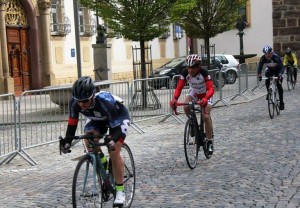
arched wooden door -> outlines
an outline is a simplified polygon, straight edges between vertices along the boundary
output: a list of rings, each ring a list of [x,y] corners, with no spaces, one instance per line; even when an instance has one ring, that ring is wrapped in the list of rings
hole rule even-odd
[[[27,27],[21,27],[7,26],[7,33],[8,53],[9,57],[10,73],[11,77],[13,77],[14,81],[14,90],[17,95],[21,94],[22,92],[30,89],[30,57],[29,44],[28,29]]]

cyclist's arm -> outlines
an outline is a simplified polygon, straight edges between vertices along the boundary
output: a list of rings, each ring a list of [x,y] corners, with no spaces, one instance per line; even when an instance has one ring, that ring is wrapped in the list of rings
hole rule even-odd
[[[260,59],[257,70],[257,75],[260,75],[264,64],[264,57],[263,55]]]
[[[68,122],[67,130],[66,133],[66,137],[73,136],[75,136],[76,131],[78,123],[79,120],[75,118],[69,117]],[[71,144],[73,139],[67,138],[65,139],[65,143],[67,143]]]
[[[177,101],[180,96],[181,92],[184,87],[186,83],[187,82],[183,79],[179,79],[177,86],[174,93],[174,97]]]
[[[286,67],[288,64],[287,55],[285,55],[283,59],[283,65]]]
[[[188,74],[188,70],[186,69],[182,71],[180,76],[179,79],[177,86],[174,93],[174,99],[177,100],[178,100],[178,99],[180,96],[181,92],[185,85],[187,81],[186,82],[186,78]]]
[[[298,65],[296,56],[293,52],[292,56],[294,61],[294,66],[297,68]]]
[[[206,77],[205,80],[206,88],[207,90],[205,98],[208,100],[212,97],[214,93],[214,89],[213,82],[210,78]]]
[[[278,64],[278,66],[280,70],[281,75],[284,74],[285,67],[284,66],[282,61],[278,55],[277,54],[275,58]]]

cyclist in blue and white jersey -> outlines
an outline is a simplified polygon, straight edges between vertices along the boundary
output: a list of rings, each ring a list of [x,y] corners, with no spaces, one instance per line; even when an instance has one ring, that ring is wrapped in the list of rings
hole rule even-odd
[[[283,94],[282,81],[283,80],[282,76],[284,72],[284,67],[281,59],[277,54],[272,51],[272,47],[271,47],[267,45],[262,50],[264,54],[260,59],[257,71],[257,76],[259,81],[261,81],[262,77],[261,73],[263,68],[264,64],[266,64],[265,75],[268,79],[265,80],[267,91],[269,88],[270,84],[270,80],[269,78],[273,76],[279,77],[279,81],[277,82],[277,86],[279,94],[280,104],[280,110],[284,110]],[[268,98],[268,94],[266,98],[267,100]]]
[[[124,160],[120,153],[121,148],[126,136],[130,121],[129,120],[129,114],[127,109],[122,103],[122,99],[108,92],[102,91],[96,93],[96,88],[91,78],[86,76],[80,78],[73,84],[72,93],[72,98],[69,105],[69,116],[66,137],[75,135],[79,119],[79,113],[83,114],[87,119],[84,129],[84,134],[92,133],[95,135],[103,135],[109,130],[109,134],[111,137],[110,148],[113,146],[115,150],[110,152],[110,157],[112,161],[114,178],[116,183],[116,195],[114,205],[122,205],[125,200],[123,181],[124,169]],[[72,140],[62,140],[61,147],[64,153],[68,153]],[[84,146],[88,151],[88,141],[84,139]],[[101,151],[100,147],[98,151]]]

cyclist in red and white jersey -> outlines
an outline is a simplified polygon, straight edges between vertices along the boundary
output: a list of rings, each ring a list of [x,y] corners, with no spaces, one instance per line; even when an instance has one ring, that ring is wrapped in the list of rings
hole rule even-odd
[[[211,99],[214,93],[214,88],[212,79],[207,70],[201,67],[201,57],[196,54],[192,54],[187,56],[186,61],[187,69],[182,71],[181,75],[176,88],[174,94],[173,100],[171,101],[170,105],[175,111],[177,106],[177,101],[180,96],[181,92],[187,82],[190,88],[188,93],[185,98],[184,102],[189,102],[193,100],[201,100],[201,105],[203,109],[202,114],[204,120],[205,126],[205,133],[206,131],[208,150],[209,154],[213,154],[213,130],[212,121],[210,115],[212,108],[212,103]],[[184,111],[187,116],[190,114],[190,106],[184,106]]]

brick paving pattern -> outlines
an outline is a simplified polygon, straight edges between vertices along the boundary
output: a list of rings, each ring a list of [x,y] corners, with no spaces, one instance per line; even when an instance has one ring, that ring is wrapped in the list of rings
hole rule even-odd
[[[217,107],[213,109],[212,117],[214,122],[215,142],[215,151],[211,159],[207,160],[202,152],[200,154],[198,165],[193,171],[189,169],[185,160],[183,145],[183,134],[184,124],[180,124],[172,118],[167,119],[164,123],[158,123],[154,120],[138,124],[147,132],[143,134],[139,134],[132,129],[126,141],[130,146],[134,156],[136,168],[136,192],[132,207],[160,207],[164,208],[173,207],[195,207],[234,208],[262,207],[267,208],[300,207],[300,116],[298,95],[300,91],[300,87],[296,85],[296,91],[284,91],[286,109],[273,119],[270,119],[264,94],[261,96],[230,107]],[[57,144],[51,144],[46,146],[25,150],[39,165],[32,166],[19,156],[7,164],[0,165],[0,206],[11,207],[72,207],[71,200],[71,185],[76,162],[71,160],[84,152],[79,144],[73,148],[72,153],[60,156]],[[181,115],[181,119],[185,119],[185,115]]]

